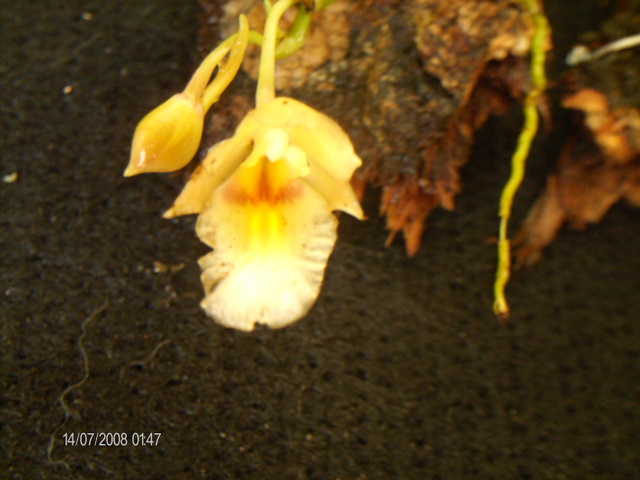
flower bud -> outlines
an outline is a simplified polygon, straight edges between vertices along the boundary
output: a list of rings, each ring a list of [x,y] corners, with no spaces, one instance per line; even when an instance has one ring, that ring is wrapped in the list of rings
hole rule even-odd
[[[202,137],[204,117],[202,105],[183,93],[175,95],[152,111],[140,121],[135,131],[133,140],[130,160],[124,174],[128,177],[141,173],[174,171],[186,166],[196,153]]]

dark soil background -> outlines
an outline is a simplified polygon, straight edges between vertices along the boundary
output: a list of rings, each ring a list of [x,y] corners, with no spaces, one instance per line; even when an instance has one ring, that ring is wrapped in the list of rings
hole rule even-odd
[[[181,175],[151,175],[122,179],[134,124],[149,110],[183,87],[195,63],[199,7],[191,0],[1,0],[0,5],[1,177],[17,172],[17,182],[0,184],[2,402],[0,408],[0,477],[10,479],[440,479],[640,479],[640,297],[640,212],[619,204],[602,223],[583,232],[563,231],[539,265],[515,275],[508,289],[513,314],[508,325],[499,325],[491,311],[495,247],[486,241],[497,234],[497,203],[519,126],[519,115],[491,122],[480,132],[472,160],[463,171],[464,188],[455,211],[433,213],[419,255],[408,260],[399,240],[385,250],[383,221],[376,215],[376,191],[364,201],[370,220],[360,223],[344,215],[321,297],[307,318],[284,330],[245,334],[217,327],[201,313],[198,303],[202,293],[196,259],[206,251],[193,232],[194,218],[165,221],[160,216],[185,182]],[[606,17],[600,1],[547,2],[558,46],[553,72],[572,41]],[[556,146],[541,139],[514,213],[520,220],[542,186]],[[127,432],[130,444],[123,447],[65,447],[63,435],[75,432]],[[158,446],[131,446],[133,433],[161,432]]]

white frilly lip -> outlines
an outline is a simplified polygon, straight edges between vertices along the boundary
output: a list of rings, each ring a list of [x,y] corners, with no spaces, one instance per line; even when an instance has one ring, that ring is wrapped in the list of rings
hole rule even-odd
[[[282,206],[268,221],[280,222],[284,232],[276,245],[249,245],[255,240],[241,236],[246,230],[246,219],[253,214],[245,211],[253,206],[230,206],[226,208],[211,208],[202,213],[198,220],[196,230],[200,238],[215,245],[215,250],[200,259],[205,296],[201,304],[204,310],[221,325],[250,332],[258,322],[273,328],[283,327],[303,317],[312,306],[319,293],[328,259],[333,249],[337,236],[337,218],[326,208],[326,202],[313,190],[307,187],[297,201]],[[223,197],[225,192],[222,188],[214,197]]]
[[[200,239],[215,250],[200,259],[205,296],[201,304],[206,313],[222,325],[249,332],[259,323],[274,328],[283,327],[303,317],[318,297],[327,262],[336,241],[337,220],[331,211],[342,210],[362,220],[364,214],[349,182],[354,171],[361,163],[346,133],[330,118],[291,98],[279,97],[250,112],[238,127],[233,137],[212,147],[170,209],[165,213],[165,217],[199,213],[196,230]]]

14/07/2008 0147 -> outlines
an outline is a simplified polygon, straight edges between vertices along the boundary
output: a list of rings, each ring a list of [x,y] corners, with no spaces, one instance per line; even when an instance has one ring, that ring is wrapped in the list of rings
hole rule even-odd
[[[77,446],[81,447],[88,446],[104,447],[133,446],[158,446],[162,434],[157,432],[142,433],[142,432],[127,433],[111,432],[73,432],[62,434],[65,446]]]

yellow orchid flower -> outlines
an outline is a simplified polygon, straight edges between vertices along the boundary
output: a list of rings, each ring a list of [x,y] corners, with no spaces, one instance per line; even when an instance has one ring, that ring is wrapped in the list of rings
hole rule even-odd
[[[130,160],[124,175],[131,176],[141,173],[175,171],[185,166],[196,154],[201,140],[205,114],[236,75],[242,61],[249,37],[248,21],[245,16],[241,16],[239,31],[225,41],[209,54],[194,74],[184,91],[175,95],[145,116],[136,127],[133,139]],[[218,67],[216,78],[207,86],[212,73]],[[229,58],[223,66],[222,61],[229,52]]]
[[[258,322],[274,328],[286,326],[305,315],[317,298],[328,259],[336,240],[337,220],[331,211],[340,209],[362,220],[363,213],[349,181],[354,171],[361,163],[346,133],[332,119],[291,98],[278,97],[261,105],[247,115],[238,127],[233,137],[213,146],[165,217],[199,213],[196,229],[199,238],[215,250],[200,259],[205,296],[201,304],[206,313],[222,325],[250,332]]]
[[[212,147],[173,205],[165,214],[167,218],[194,213],[199,214],[196,229],[199,238],[215,250],[200,259],[205,296],[201,304],[207,314],[223,325],[250,332],[259,323],[278,328],[290,324],[306,314],[318,296],[326,265],[336,240],[337,219],[332,212],[340,209],[362,220],[363,212],[349,182],[354,171],[362,164],[345,132],[332,119],[293,99],[275,96],[274,73],[276,56],[291,53],[301,46],[311,18],[311,6],[301,5],[297,20],[277,48],[279,20],[285,11],[301,0],[278,0],[275,4],[265,3],[268,14],[265,23],[256,98],[257,107],[245,117],[232,137]],[[239,32],[225,41],[206,58],[182,93],[176,95],[150,113],[139,124],[134,135],[131,157],[124,176],[147,172],[163,172],[177,170],[187,164],[195,154],[201,139],[205,114],[236,75],[243,58],[247,41],[257,32],[249,32],[247,19],[241,15]],[[214,81],[208,80],[217,67],[218,71]]]

